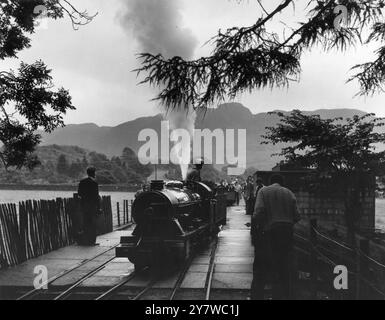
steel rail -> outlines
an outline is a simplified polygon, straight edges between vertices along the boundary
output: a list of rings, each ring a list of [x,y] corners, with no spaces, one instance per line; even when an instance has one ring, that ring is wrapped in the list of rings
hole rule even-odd
[[[53,300],[59,300],[64,299],[69,296],[72,292],[72,291],[78,287],[85,281],[90,278],[94,275],[99,272],[103,269],[106,268],[104,267],[116,258],[114,257],[109,259],[96,268],[92,270],[78,280],[69,288],[54,298]]]
[[[186,262],[175,284],[172,292],[169,298],[170,301],[174,300],[176,296],[176,294],[180,288],[190,267],[191,267],[192,262],[195,257],[195,254],[192,254],[188,260]]]
[[[316,234],[329,241],[351,252],[352,252],[355,250],[351,248],[344,245],[345,244],[339,243],[339,242],[332,239],[318,231],[317,229],[313,228],[312,229]]]
[[[358,250],[360,255],[364,257],[373,263],[382,268],[385,269],[385,265],[384,265],[378,261],[372,258],[367,255],[361,250],[360,249]]]
[[[20,297],[15,300],[20,300],[24,300],[34,296],[36,294],[41,292],[43,288],[50,285],[59,279],[80,268],[92,261],[105,254],[115,249],[115,248],[120,245],[118,244],[102,252],[91,258],[87,259],[71,268],[63,271],[56,275],[39,286],[39,287],[32,290],[26,293]]]
[[[159,279],[153,279],[155,280],[151,280],[148,285],[133,298],[130,300],[136,301],[138,300],[154,286]]]
[[[210,261],[208,275],[207,275],[205,288],[206,290],[205,299],[206,301],[210,300],[211,288],[212,286],[213,276],[215,268],[215,258],[216,252],[218,245],[218,237],[216,237],[216,240],[212,249],[210,257]]]
[[[59,273],[39,286],[39,287],[32,290],[26,293],[20,297],[15,300],[20,300],[24,300],[33,296],[41,291],[44,287],[48,286],[56,281],[61,278],[76,270],[92,261],[105,254],[117,248],[120,244],[116,244],[110,248],[98,254],[91,258],[85,260],[71,268],[67,270],[65,270]],[[120,231],[129,228],[134,224],[130,223],[125,226],[124,226],[119,229]]]
[[[133,271],[128,277],[117,284],[102,294],[93,300],[99,301],[100,300],[104,300],[107,298],[108,298],[119,289],[134,278],[137,274],[137,271]],[[141,270],[142,271],[146,269]]]

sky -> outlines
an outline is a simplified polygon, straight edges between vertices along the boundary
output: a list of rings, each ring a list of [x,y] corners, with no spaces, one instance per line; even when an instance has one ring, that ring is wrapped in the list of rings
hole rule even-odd
[[[145,85],[138,85],[139,80],[133,70],[139,66],[135,55],[141,51],[141,45],[129,23],[121,23],[127,19],[126,12],[131,0],[71,0],[73,4],[80,9],[86,9],[91,13],[99,13],[91,24],[82,27],[77,31],[73,30],[70,22],[67,18],[56,21],[47,20],[46,27],[40,29],[33,35],[32,47],[19,53],[19,61],[10,59],[0,62],[0,70],[16,69],[20,61],[31,63],[41,58],[51,68],[55,84],[69,90],[77,110],[69,112],[65,117],[65,123],[95,123],[101,126],[114,126],[140,117],[156,115],[161,111],[156,102],[150,100],[156,95],[156,90]],[[314,110],[322,108],[352,108],[375,113],[379,116],[385,116],[384,95],[376,95],[372,97],[354,97],[359,89],[357,82],[345,84],[351,74],[349,70],[355,64],[370,61],[373,57],[372,53],[375,47],[353,49],[346,52],[334,52],[326,53],[316,49],[304,56],[302,62],[302,73],[300,83],[292,83],[289,88],[260,90],[238,96],[234,101],[242,103],[254,113],[266,112],[278,109],[285,110],[299,109],[304,110]],[[180,16],[175,27],[196,40],[193,58],[209,54],[211,48],[204,43],[216,34],[218,30],[234,26],[249,26],[262,14],[256,0],[246,0],[239,2],[235,0],[166,0],[178,2],[177,9]],[[300,0],[295,11],[290,9],[275,20],[270,27],[279,31],[282,26],[281,21],[296,22],[303,19],[301,5],[307,2]],[[263,1],[267,10],[272,9],[277,0]],[[162,19],[154,12],[154,20],[152,25],[162,24]]]

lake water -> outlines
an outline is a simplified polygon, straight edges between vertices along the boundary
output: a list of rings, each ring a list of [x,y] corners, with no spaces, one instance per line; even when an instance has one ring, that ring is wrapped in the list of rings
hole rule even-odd
[[[73,191],[32,191],[30,190],[26,191],[4,190],[0,190],[0,203],[17,203],[21,201],[32,200],[52,200],[58,198],[72,198],[74,193]],[[125,192],[100,192],[100,196],[111,196],[112,207],[113,215],[113,222],[114,226],[118,226],[117,215],[117,202],[121,203],[120,204],[121,218],[122,219],[123,204],[123,200],[128,200],[130,201],[134,199],[135,193]]]
[[[17,203],[21,201],[38,199],[51,200],[59,197],[62,198],[69,198],[73,196],[73,192],[67,191],[26,191],[4,190],[0,190],[0,203]],[[101,192],[100,195],[107,195],[111,196],[113,213],[114,213],[114,225],[118,224],[117,223],[116,214],[116,203],[119,202],[122,211],[123,200],[133,200],[135,193],[125,192]],[[381,229],[385,231],[385,199],[376,199],[376,228]]]

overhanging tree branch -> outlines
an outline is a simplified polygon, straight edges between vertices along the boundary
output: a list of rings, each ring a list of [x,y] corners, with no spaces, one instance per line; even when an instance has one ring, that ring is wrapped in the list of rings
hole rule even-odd
[[[257,20],[251,27],[234,27],[222,32],[209,41],[215,47],[211,55],[195,60],[187,61],[178,56],[168,59],[154,53],[143,53],[139,55],[142,66],[135,71],[140,75],[145,74],[144,79],[140,82],[159,88],[160,92],[154,99],[170,109],[188,108],[192,106],[196,108],[203,108],[228,98],[233,98],[239,93],[267,87],[271,88],[288,86],[291,81],[299,81],[301,70],[300,62],[303,52],[321,44],[325,50],[335,49],[344,50],[362,42],[361,31],[383,16],[384,0],[378,0],[369,2],[361,0],[309,0],[308,21],[301,23],[298,28],[291,28],[292,32],[288,37],[281,39],[277,34],[268,31],[268,23],[279,13],[295,2],[287,0],[278,5],[269,15],[263,7],[262,9],[266,16]],[[337,5],[345,5],[348,11],[348,18],[347,25],[339,31],[334,27],[336,16],[334,10]]]

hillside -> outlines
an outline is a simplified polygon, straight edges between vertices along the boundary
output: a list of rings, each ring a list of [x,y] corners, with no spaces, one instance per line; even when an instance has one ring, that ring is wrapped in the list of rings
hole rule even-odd
[[[41,146],[37,148],[36,153],[40,161],[46,164],[47,162],[57,163],[58,159],[60,155],[64,155],[70,163],[74,162],[78,160],[81,161],[90,151],[77,146],[59,145],[51,145],[47,146]]]
[[[2,167],[0,167],[0,184],[36,185],[59,184],[76,184],[79,180],[85,176],[87,167],[92,166],[97,167],[97,181],[102,185],[141,185],[151,173],[152,169],[148,166],[144,166],[140,164],[134,151],[128,148],[121,151],[119,157],[108,158],[106,155],[83,149],[77,146],[68,146],[51,145],[38,147],[36,152],[41,164],[31,171],[25,168],[20,170],[12,169],[7,171]]]
[[[136,153],[129,148],[125,148],[121,151],[119,156],[115,156],[110,158],[103,154],[81,148],[77,146],[68,146],[51,145],[38,147],[36,152],[41,164],[31,171],[27,169],[5,171],[7,170],[0,166],[0,184],[35,185],[76,185],[85,175],[87,166],[95,166],[97,169],[97,181],[102,185],[139,186],[145,182],[155,178],[154,167],[150,165],[146,166],[139,163]],[[161,165],[157,167],[157,178],[164,179],[181,179],[181,174],[179,166],[171,165]],[[206,166],[201,175],[204,179],[218,182],[229,177],[211,166]]]
[[[111,156],[119,155],[124,147],[128,146],[137,152],[142,144],[138,140],[138,133],[145,128],[153,128],[160,136],[160,125],[162,118],[161,114],[156,116],[139,118],[135,120],[127,122],[115,127],[100,127],[94,124],[87,124],[71,125],[57,130],[51,134],[43,134],[43,145],[64,145],[75,144],[84,149],[91,150]],[[206,128],[211,130],[220,129],[247,129],[247,135],[246,147],[247,151],[247,166],[265,170],[271,169],[280,159],[270,155],[280,151],[280,146],[261,145],[262,138],[261,137],[265,132],[265,128],[276,125],[278,120],[275,116],[266,113],[252,114],[249,109],[240,104],[234,103],[223,104],[214,109],[209,109],[204,115],[199,115],[196,123],[196,127],[202,129]],[[311,112],[305,112],[309,114],[319,114],[322,118],[347,117],[351,117],[354,115],[365,115],[363,111],[351,109],[321,109]]]

